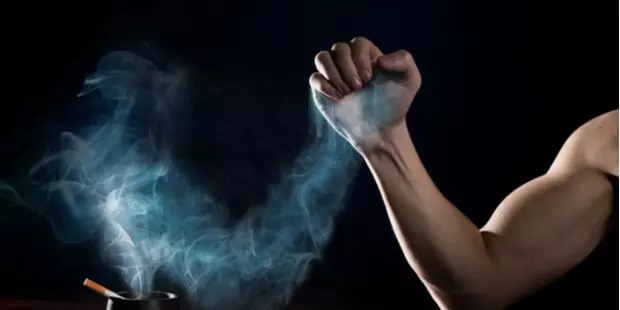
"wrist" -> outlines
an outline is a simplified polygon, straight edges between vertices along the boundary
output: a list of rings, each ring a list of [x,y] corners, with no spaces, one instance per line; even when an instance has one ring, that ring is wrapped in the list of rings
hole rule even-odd
[[[382,155],[401,153],[403,148],[412,147],[412,143],[405,119],[395,125],[385,129],[378,135],[376,140],[370,145],[360,151],[362,156],[366,159]]]

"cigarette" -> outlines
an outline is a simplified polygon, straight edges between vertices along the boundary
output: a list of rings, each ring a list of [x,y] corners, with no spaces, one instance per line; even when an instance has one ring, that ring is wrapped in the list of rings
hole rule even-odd
[[[104,296],[109,298],[112,297],[112,298],[125,299],[125,298],[114,292],[91,280],[87,278],[87,279],[84,280],[83,285],[88,288]]]

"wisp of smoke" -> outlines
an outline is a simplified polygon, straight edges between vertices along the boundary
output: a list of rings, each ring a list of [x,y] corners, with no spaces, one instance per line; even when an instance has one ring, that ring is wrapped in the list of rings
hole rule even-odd
[[[191,100],[184,92],[187,76],[181,71],[166,71],[158,69],[152,62],[129,52],[112,52],[102,58],[97,71],[86,80],[83,96],[91,99],[90,103],[109,108],[109,112],[99,123],[76,133],[62,133],[62,151],[46,157],[31,169],[29,179],[34,181],[35,195],[20,195],[10,186],[1,187],[15,200],[45,214],[61,241],[82,242],[95,231],[102,230],[104,236],[103,252],[133,291],[146,292],[153,290],[153,279],[157,271],[183,285],[198,307],[208,309],[274,309],[286,304],[296,287],[306,278],[311,262],[319,258],[332,232],[334,218],[343,206],[347,191],[358,165],[354,150],[328,125],[314,108],[310,108],[313,129],[304,148],[276,185],[271,185],[267,202],[251,208],[241,219],[231,219],[225,206],[216,201],[208,190],[189,181],[171,156],[170,147],[175,126],[183,126],[185,119],[175,117],[177,109]],[[60,199],[63,207],[44,210],[50,199]]]

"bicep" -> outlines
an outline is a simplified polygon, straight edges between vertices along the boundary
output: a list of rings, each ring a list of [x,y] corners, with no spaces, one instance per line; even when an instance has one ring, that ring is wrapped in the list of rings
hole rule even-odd
[[[606,232],[607,222],[612,211],[612,188],[604,173],[617,173],[617,141],[618,111],[613,111],[597,117],[582,125],[567,139],[547,173],[523,185],[509,195],[499,206],[481,232],[494,266],[493,289],[499,290],[494,294],[507,299],[515,299],[537,289],[568,271],[579,263],[595,248]]]
[[[604,175],[592,169],[583,169],[568,175],[549,173],[525,184],[509,195],[499,206],[489,221],[481,230],[490,256],[493,263],[495,276],[492,287],[498,290],[497,295],[501,295],[508,299],[518,298],[542,286],[565,273],[579,263],[593,250],[606,232],[606,222],[611,212],[611,186]]]

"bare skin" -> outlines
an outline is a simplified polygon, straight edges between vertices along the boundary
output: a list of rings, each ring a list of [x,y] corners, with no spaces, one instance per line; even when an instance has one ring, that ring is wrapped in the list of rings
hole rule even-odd
[[[334,113],[324,107],[324,115],[332,124],[340,122],[339,106],[358,91],[363,92],[370,80],[373,70],[379,69],[400,74],[391,81],[401,87],[390,117],[379,130],[378,139],[350,138],[345,122],[337,130],[352,143],[365,160],[381,192],[393,229],[408,262],[441,309],[503,309],[569,271],[587,257],[606,234],[606,224],[612,211],[612,187],[604,173],[618,175],[618,109],[590,120],[575,131],[567,140],[547,172],[520,186],[503,200],[487,223],[481,228],[477,227],[441,194],[427,173],[410,138],[405,118],[407,111],[421,84],[420,74],[410,54],[406,50],[384,55],[373,43],[364,38],[356,38],[349,43],[338,43],[329,51],[320,52],[314,60],[318,71],[309,78],[316,96],[325,96],[332,101],[321,105],[333,105]],[[382,104],[382,98],[378,95],[375,104]]]

